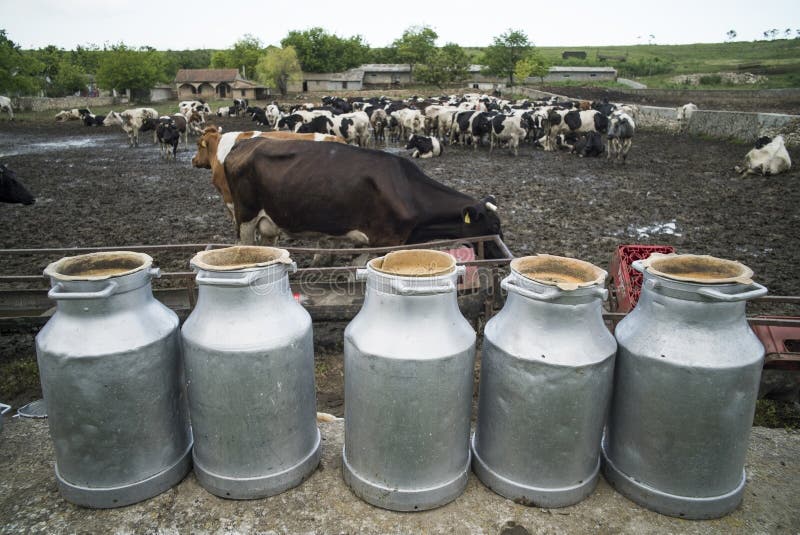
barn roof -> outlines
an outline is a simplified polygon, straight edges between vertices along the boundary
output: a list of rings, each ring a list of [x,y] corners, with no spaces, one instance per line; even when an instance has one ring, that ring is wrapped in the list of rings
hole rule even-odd
[[[409,64],[363,64],[358,68],[366,72],[396,72],[403,73],[410,72],[411,68]]]
[[[597,73],[616,73],[616,69],[612,67],[579,66],[574,67],[558,66],[550,67],[549,72],[554,73],[576,73],[580,72]]]
[[[177,71],[174,82],[176,83],[197,82],[231,82],[242,78],[237,69],[181,69]]]

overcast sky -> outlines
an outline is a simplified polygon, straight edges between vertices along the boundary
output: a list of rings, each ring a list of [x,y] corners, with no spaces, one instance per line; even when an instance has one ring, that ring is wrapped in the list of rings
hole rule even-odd
[[[0,27],[6,30],[9,38],[24,48],[37,48],[52,44],[69,50],[80,44],[124,43],[133,46],[148,45],[160,49],[228,48],[244,34],[252,34],[267,44],[277,45],[290,30],[304,30],[318,25],[342,37],[360,34],[371,47],[387,46],[411,25],[430,25],[439,35],[438,46],[452,41],[463,46],[486,46],[496,36],[510,28],[523,30],[537,46],[629,45],[642,43],[677,44],[724,41],[727,31],[733,29],[738,33],[737,41],[760,39],[764,30],[791,28],[793,38],[800,27],[800,0],[633,0],[544,2],[519,0],[494,1],[428,2],[423,1],[305,0],[165,1],[137,0],[0,0],[2,11]]]

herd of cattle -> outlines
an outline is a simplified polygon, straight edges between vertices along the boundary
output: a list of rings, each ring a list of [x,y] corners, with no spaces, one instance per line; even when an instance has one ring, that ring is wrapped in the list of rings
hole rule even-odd
[[[268,131],[223,132],[207,123],[213,112],[203,101],[182,101],[176,114],[162,116],[153,108],[135,108],[98,117],[87,109],[66,110],[56,115],[57,120],[81,119],[87,126],[121,125],[132,147],[138,145],[140,132],[152,131],[165,156],[174,158],[181,138],[187,146],[189,133],[198,137],[193,166],[211,169],[212,183],[220,193],[241,244],[273,243],[281,236],[324,236],[345,239],[361,245],[382,246],[419,243],[435,239],[454,239],[502,233],[496,200],[490,194],[478,200],[434,181],[408,158],[366,146],[401,139],[414,157],[438,156],[446,145],[496,146],[504,145],[516,155],[522,143],[549,151],[567,149],[581,156],[607,156],[625,161],[634,136],[638,108],[632,105],[553,99],[541,102],[510,102],[478,94],[434,99],[413,98],[405,100],[324,98],[321,106],[297,106],[282,110],[275,102],[263,108],[250,106],[244,98],[215,112],[219,115],[247,117]],[[746,158],[740,173],[777,174],[791,165],[781,136],[761,139]],[[30,203],[34,200],[6,166],[0,166],[0,201]],[[690,104],[678,109],[678,115],[688,116],[697,108]],[[501,254],[489,244],[486,254],[490,257]],[[359,199],[359,210],[353,210],[352,199]],[[607,150],[602,135],[608,138]]]

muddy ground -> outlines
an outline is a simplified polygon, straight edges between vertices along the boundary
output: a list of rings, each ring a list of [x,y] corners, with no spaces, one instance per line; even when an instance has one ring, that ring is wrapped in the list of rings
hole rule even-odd
[[[799,170],[772,178],[739,178],[732,169],[750,148],[740,144],[652,132],[638,132],[627,164],[610,163],[604,159],[583,159],[564,153],[547,153],[524,146],[516,158],[506,152],[448,146],[441,158],[419,161],[419,165],[433,178],[476,197],[492,194],[496,197],[506,242],[515,255],[546,253],[576,257],[606,267],[619,244],[670,244],[682,252],[701,253],[739,260],[755,270],[755,278],[776,295],[800,295],[800,211]],[[0,205],[1,248],[16,248],[219,242],[231,242],[236,238],[207,170],[191,168],[194,145],[181,147],[176,162],[162,160],[149,135],[144,135],[139,148],[129,148],[120,128],[87,128],[77,122],[1,121],[0,126],[0,160],[10,166],[37,197],[35,206]],[[0,400],[17,405],[39,396],[32,333],[4,335],[0,344]],[[320,410],[343,415],[341,340],[344,323],[316,325],[317,365]],[[45,264],[57,258],[0,256],[0,274],[40,274]],[[166,270],[187,270],[190,254],[157,259]],[[226,130],[253,129],[250,120],[232,118],[215,121]],[[766,310],[753,307],[750,313],[767,312],[798,315],[797,307]],[[800,162],[800,151],[792,149],[792,160]],[[404,154],[397,146],[389,149]]]

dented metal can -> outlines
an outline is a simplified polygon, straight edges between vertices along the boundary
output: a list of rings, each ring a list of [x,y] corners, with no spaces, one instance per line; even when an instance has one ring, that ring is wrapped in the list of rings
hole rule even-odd
[[[397,511],[416,511],[434,508],[452,501],[463,492],[468,480],[470,462],[469,437],[476,334],[458,308],[456,282],[463,270],[448,253],[428,250],[396,251],[370,262],[358,275],[368,281],[363,307],[347,327],[345,333],[345,444],[343,450],[343,472],[345,481],[357,496],[373,505]]]
[[[320,460],[320,434],[316,424],[316,408],[312,325],[310,315],[293,297],[287,275],[296,268],[285,249],[237,246],[198,253],[191,262],[199,289],[197,305],[182,327],[182,334],[191,418],[195,435],[194,470],[201,485],[210,492],[223,498],[250,499],[274,495],[300,484],[314,471]]]
[[[764,295],[767,289],[751,280],[752,270],[735,262],[698,255],[653,255],[647,260],[634,262],[632,267],[644,273],[642,292],[636,308],[617,325],[616,336],[619,344],[612,406],[603,443],[604,473],[608,481],[627,498],[662,514],[691,519],[719,518],[736,508],[742,499],[746,479],[744,464],[754,413],[765,349],[748,325],[745,314],[746,301]]]
[[[481,481],[496,493],[521,503],[543,507],[563,507],[579,502],[592,492],[598,480],[600,467],[600,441],[611,397],[616,342],[602,319],[602,303],[607,295],[604,285],[606,272],[584,261],[548,255],[538,255],[512,260],[510,274],[501,285],[509,293],[504,307],[485,327],[482,354],[477,425],[472,441],[473,469]]]
[[[192,438],[186,402],[177,315],[153,297],[150,278],[159,275],[148,255],[134,252],[104,252],[64,258],[49,265],[45,271],[51,280],[50,298],[57,301],[57,310],[35,338],[42,387],[55,454],[55,469],[59,490],[66,500],[86,507],[105,508],[124,506],[157,495],[179,482],[190,469]]]

